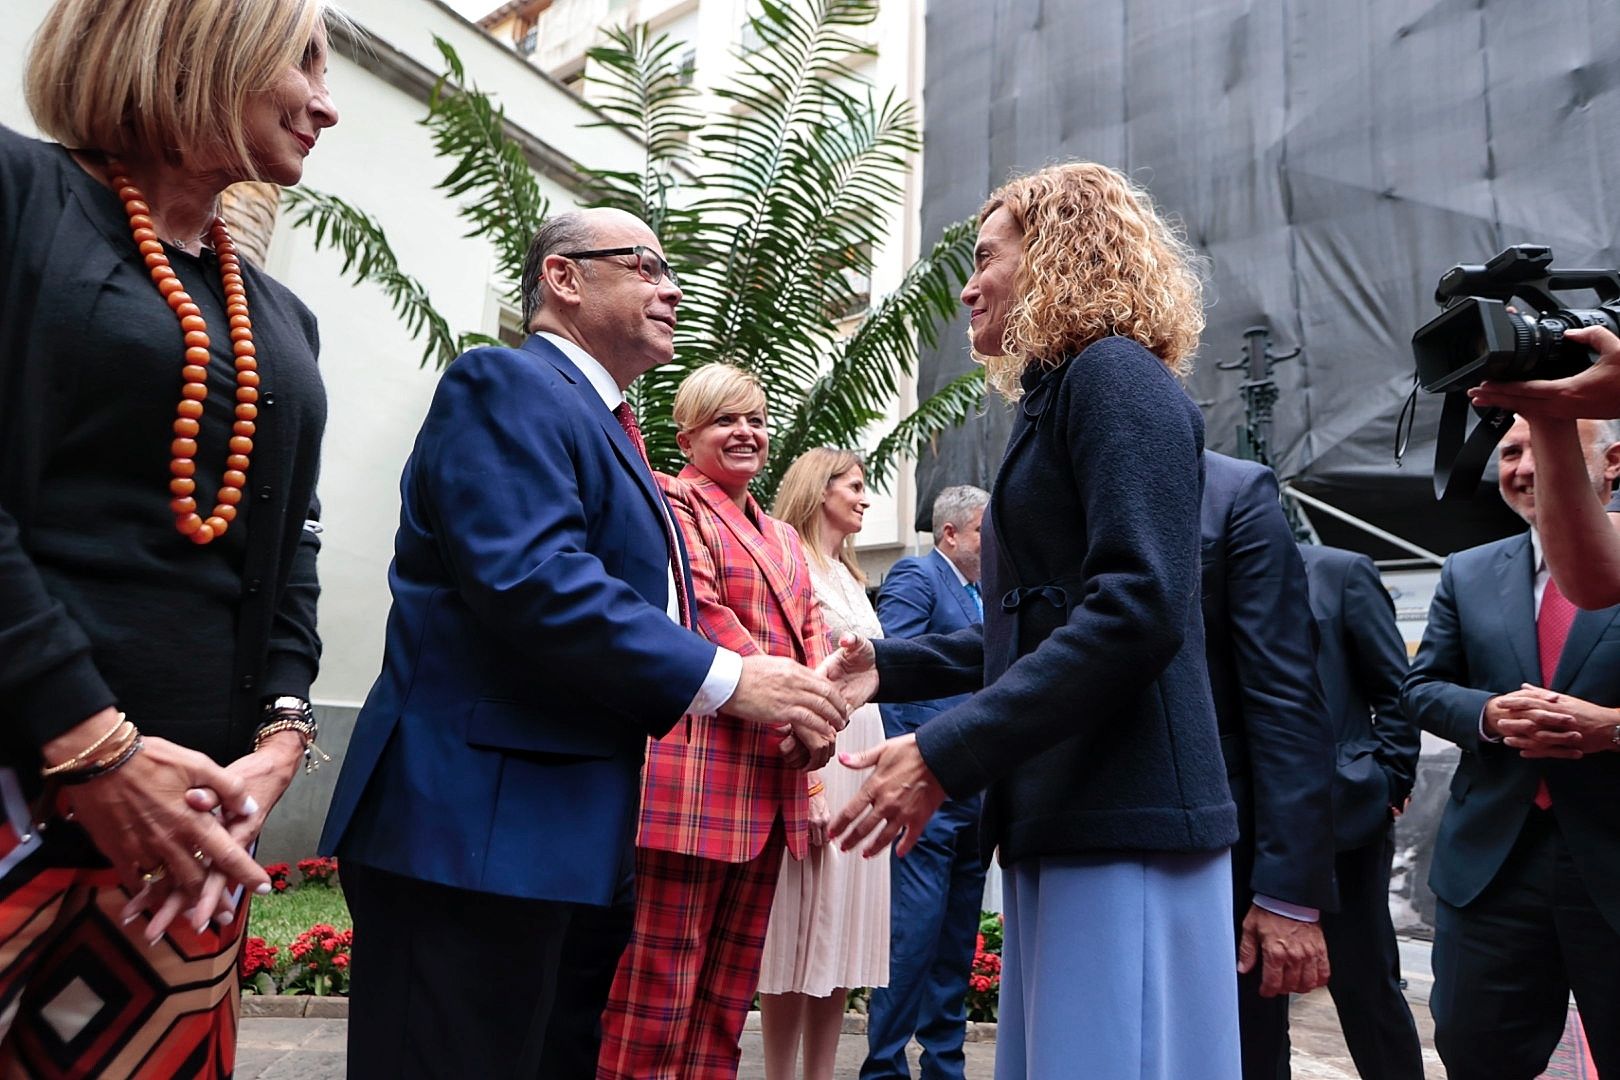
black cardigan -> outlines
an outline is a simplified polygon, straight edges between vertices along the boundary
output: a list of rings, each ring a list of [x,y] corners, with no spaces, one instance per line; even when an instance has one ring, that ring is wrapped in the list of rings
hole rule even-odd
[[[237,520],[222,539],[200,548],[175,531],[167,494],[170,428],[181,385],[182,343],[178,322],[147,276],[117,196],[84,173],[62,148],[0,128],[0,761],[33,775],[39,745],[115,702],[146,733],[168,737],[226,762],[246,750],[264,696],[307,693],[320,656],[315,627],[317,538],[309,529],[326,403],[317,367],[315,318],[287,290],[249,264],[242,266],[262,381],[252,463]],[[206,514],[221,478],[234,403],[234,371],[216,259],[168,249],[172,264],[209,324],[212,358],[197,462],[198,502]]]
[[[1000,845],[1003,861],[1114,850],[1211,851],[1230,846],[1239,835],[1218,740],[1203,652],[1199,563],[1202,419],[1165,365],[1132,340],[1101,340],[1055,370],[1030,370],[995,485],[983,539],[985,625],[949,635],[877,641],[881,701],[909,700],[985,688],[917,729],[918,746],[931,769],[954,797],[989,786],[985,810],[988,841]]]

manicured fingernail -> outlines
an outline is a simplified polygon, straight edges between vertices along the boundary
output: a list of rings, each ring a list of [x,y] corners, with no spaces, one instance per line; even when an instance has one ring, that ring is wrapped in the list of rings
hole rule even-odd
[[[254,890],[256,894],[261,896],[270,894],[272,890],[270,883],[266,882],[257,886]]]
[[[216,917],[216,922],[221,926],[227,926],[234,922],[234,914],[230,911],[225,911]]]
[[[139,917],[139,912],[136,912],[123,916],[122,920],[122,925],[127,926],[136,921]]]
[[[257,813],[259,808],[255,799],[251,795],[246,797],[242,805],[243,809],[243,813],[250,816]]]

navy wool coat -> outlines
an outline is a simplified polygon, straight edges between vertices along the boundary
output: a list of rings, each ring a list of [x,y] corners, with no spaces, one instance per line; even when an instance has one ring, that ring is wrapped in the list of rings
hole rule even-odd
[[[987,787],[986,842],[1000,845],[1003,861],[1114,850],[1215,851],[1237,839],[1236,813],[1227,787],[1204,659],[1200,608],[1199,511],[1203,427],[1199,412],[1161,361],[1133,341],[1110,337],[1050,370],[1030,369],[987,514],[983,542],[985,623],[956,633],[877,641],[881,700],[909,700],[985,688],[917,729],[917,743],[928,765],[953,797]]]

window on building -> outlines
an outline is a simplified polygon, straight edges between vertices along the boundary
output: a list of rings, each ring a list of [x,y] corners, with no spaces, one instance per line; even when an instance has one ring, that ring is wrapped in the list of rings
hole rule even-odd
[[[520,347],[529,335],[522,322],[521,313],[503,302],[499,309],[499,318],[496,336],[505,345],[515,348]]]
[[[531,27],[519,36],[516,45],[516,49],[520,55],[528,56],[534,53],[538,44],[538,25]]]
[[[843,271],[844,284],[849,291],[837,316],[841,321],[854,318],[866,312],[870,306],[872,287],[870,269],[873,252],[871,243],[862,243],[856,250],[858,266]]]
[[[693,85],[696,66],[696,49],[689,49],[684,52],[679,61],[677,78],[680,86],[687,87]]]

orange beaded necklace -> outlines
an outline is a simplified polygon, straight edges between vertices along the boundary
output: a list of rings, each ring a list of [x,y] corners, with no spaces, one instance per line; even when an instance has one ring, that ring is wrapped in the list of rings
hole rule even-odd
[[[205,519],[198,514],[195,493],[197,438],[208,392],[206,380],[210,355],[207,326],[197,305],[181,284],[155,231],[150,208],[117,159],[109,157],[106,162],[113,187],[122,201],[135,240],[157,288],[179,320],[185,347],[181,394],[172,428],[170,502],[178,531],[202,546],[223,535],[237,514],[253,447],[259,380],[250,318],[237,251],[223,220],[216,216],[209,230],[213,248],[218,259],[234,356],[236,384],[235,420],[226,465],[211,515]]]

